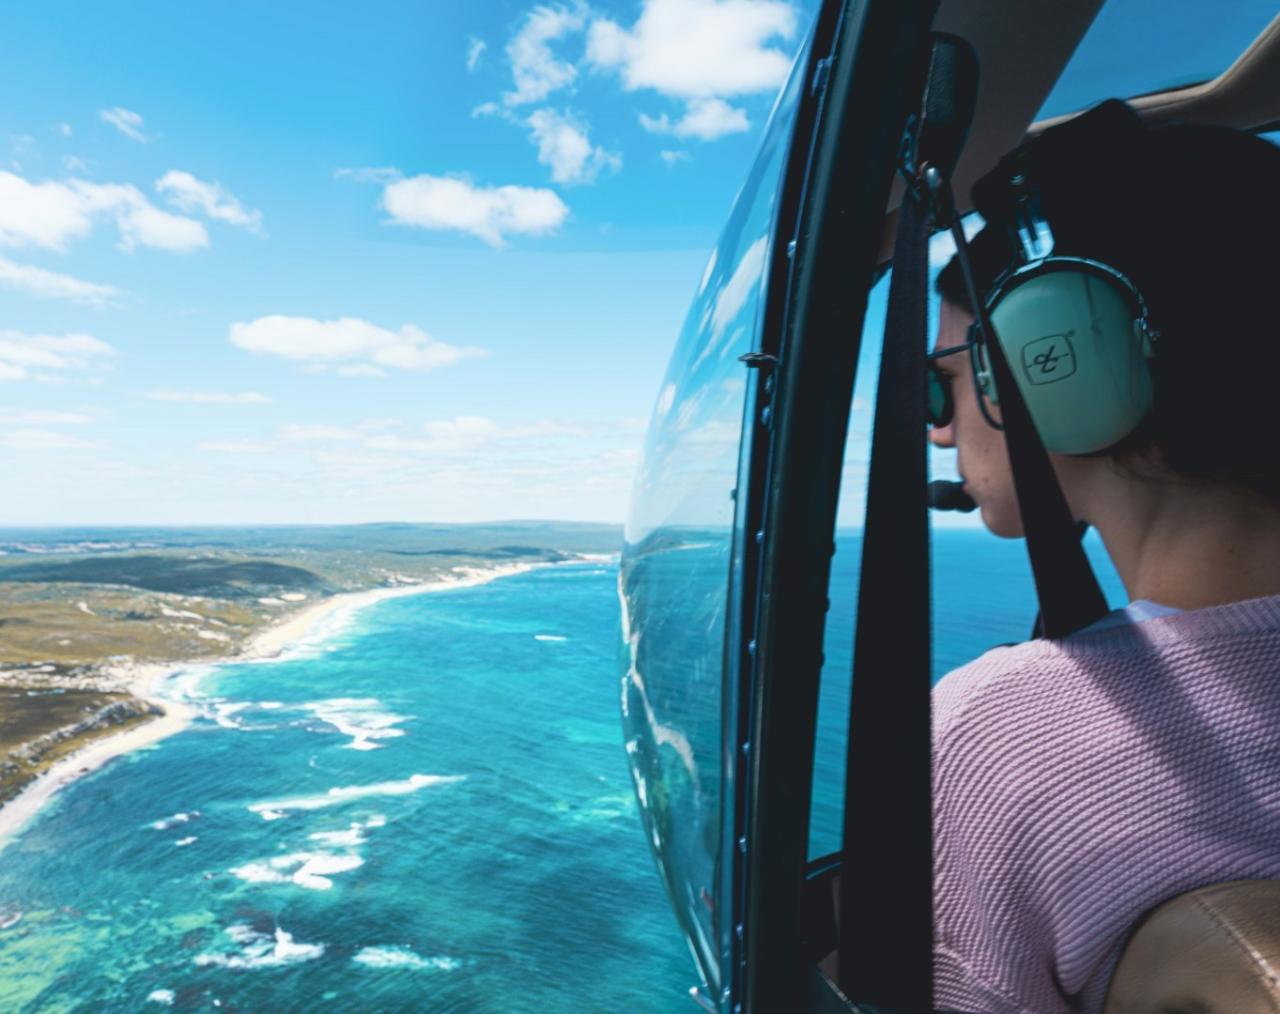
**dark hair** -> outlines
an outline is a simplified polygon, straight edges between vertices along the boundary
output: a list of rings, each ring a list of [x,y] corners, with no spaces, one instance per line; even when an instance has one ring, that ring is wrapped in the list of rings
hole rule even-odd
[[[1007,225],[1008,176],[1016,156],[1039,192],[1042,213],[1055,234],[1055,253],[1089,257],[1122,271],[1142,293],[1159,340],[1153,365],[1153,409],[1136,436],[1158,449],[1167,467],[1186,477],[1242,483],[1280,503],[1280,457],[1271,434],[1272,414],[1280,409],[1280,154],[1276,145],[1248,133],[1222,127],[1186,125],[1147,128],[1125,104],[1113,100],[1048,131],[1005,160],[974,188],[974,203],[988,223],[972,242],[972,258],[978,290],[985,293],[1014,259]],[[969,307],[958,262],[953,257],[935,283],[944,300]],[[1132,438],[1112,451],[1132,449]]]

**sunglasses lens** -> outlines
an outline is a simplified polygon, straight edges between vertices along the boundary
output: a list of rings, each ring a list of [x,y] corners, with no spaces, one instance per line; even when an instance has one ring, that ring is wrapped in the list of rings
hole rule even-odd
[[[930,368],[928,372],[927,407],[930,424],[936,427],[942,427],[950,424],[952,413],[952,405],[950,388],[946,378],[940,376],[936,369]]]

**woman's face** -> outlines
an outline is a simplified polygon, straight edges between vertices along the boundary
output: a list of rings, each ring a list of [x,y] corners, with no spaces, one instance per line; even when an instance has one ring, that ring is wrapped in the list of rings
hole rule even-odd
[[[950,385],[955,410],[949,425],[931,428],[930,439],[935,446],[957,449],[957,467],[964,482],[964,489],[977,503],[985,526],[998,536],[1013,538],[1024,534],[1003,433],[988,424],[977,401],[978,396],[973,379],[971,354],[960,353],[938,359],[935,366]],[[968,311],[943,300],[940,311],[937,350],[965,344],[973,317]],[[999,409],[987,400],[987,410],[996,421],[1000,420]]]

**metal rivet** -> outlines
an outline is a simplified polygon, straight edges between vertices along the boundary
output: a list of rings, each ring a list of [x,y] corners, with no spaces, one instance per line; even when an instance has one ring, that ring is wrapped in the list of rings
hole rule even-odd
[[[797,243],[795,239],[793,239],[787,243],[786,254],[789,259],[794,257],[797,247]]]
[[[755,640],[750,640],[746,646],[748,655],[751,656],[755,656],[757,644]]]
[[[762,425],[767,426],[770,424],[772,414],[770,406],[765,406],[762,411],[761,416],[761,421]]]
[[[763,529],[759,529],[755,534],[755,541],[757,545],[762,545],[765,538],[765,534]]]

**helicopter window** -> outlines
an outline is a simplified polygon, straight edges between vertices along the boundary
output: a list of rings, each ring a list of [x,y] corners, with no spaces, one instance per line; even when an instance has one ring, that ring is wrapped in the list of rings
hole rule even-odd
[[[680,924],[707,987],[718,996],[731,928],[716,907],[732,874],[725,842],[733,833],[734,801],[722,762],[722,743],[736,729],[733,702],[722,697],[721,687],[736,685],[725,645],[738,643],[733,618],[739,614],[744,518],[736,508],[755,427],[750,411],[759,377],[739,357],[760,348],[761,309],[771,261],[775,209],[796,110],[802,95],[807,54],[803,51],[772,115],[760,152],[704,272],[654,408],[627,523],[619,589],[622,611],[622,705],[625,746],[647,832]]]
[[[1228,68],[1276,15],[1274,0],[1222,0],[1212,5],[1191,4],[1173,5],[1157,0],[1111,0],[1103,6],[1036,118],[1040,120],[1072,112],[1114,95],[1133,96],[1192,85],[1212,79]],[[1159,60],[1148,59],[1145,54],[1159,54]]]
[[[840,851],[843,832],[845,754],[851,685],[853,645],[861,554],[861,530],[864,516],[873,412],[888,291],[892,275],[891,269],[877,282],[870,293],[860,349],[839,496],[834,554],[829,581],[828,602],[814,752],[814,769],[808,851],[810,860]]]

